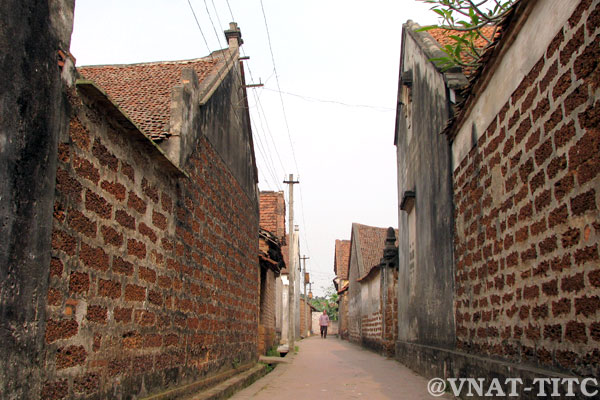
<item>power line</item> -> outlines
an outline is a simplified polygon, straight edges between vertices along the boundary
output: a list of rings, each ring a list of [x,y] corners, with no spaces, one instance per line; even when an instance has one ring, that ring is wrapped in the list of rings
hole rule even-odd
[[[190,1],[191,0],[187,0],[195,20],[198,28],[205,43],[208,51],[212,54],[210,50],[210,47],[200,25],[194,10]]]
[[[275,187],[281,190],[281,186],[279,184],[279,180],[274,177],[277,175],[275,164],[272,158],[268,140],[264,140],[262,139],[257,124],[250,119],[251,124],[254,128],[258,140],[257,145],[257,149],[264,162],[265,167],[267,174],[262,173],[268,184],[268,175],[270,175],[272,179],[272,183],[275,182]],[[204,0],[205,7],[210,21],[218,41],[221,43],[220,38],[218,34],[207,3],[206,0]],[[262,127],[262,119],[260,115],[260,110],[262,110],[266,124],[267,119],[259,99],[255,91],[252,92],[260,109],[257,108],[257,113]],[[221,25],[221,21],[217,10],[213,0],[211,0],[218,23]],[[234,15],[228,0],[226,1],[233,21],[235,21]],[[267,132],[271,138],[271,141],[274,143],[270,129],[267,124]],[[281,159],[277,150],[276,146],[274,146],[275,152],[277,155],[281,165]],[[250,66],[248,66],[249,73],[252,81],[254,80]],[[236,77],[240,85],[243,85],[240,76],[236,75]],[[241,51],[245,56],[245,51],[241,47]],[[266,139],[266,135],[264,135],[265,130],[263,127],[263,135]]]
[[[256,92],[252,92],[254,93],[255,100],[257,103],[257,111],[262,127],[263,118],[260,118],[260,112],[264,117],[264,122],[267,129],[266,130],[271,140],[275,154],[276,154],[280,165],[282,169],[281,172],[285,174],[285,168],[281,159],[279,151],[277,150],[277,146],[274,139],[272,132],[269,126],[267,117],[259,97]]]
[[[328,103],[340,105],[348,107],[357,107],[374,109],[382,112],[395,111],[395,109],[387,107],[377,106],[358,104],[353,104],[345,103],[340,101],[323,99],[316,98],[283,91],[281,91],[280,94],[284,94],[300,98],[307,101],[316,102]],[[278,92],[278,90],[268,88],[263,86],[263,90],[271,91],[274,92]]]
[[[271,56],[273,65],[273,71],[275,76],[281,105],[285,124],[287,132],[295,167],[297,172],[299,173],[299,169],[290,130],[286,111],[279,80],[276,65],[272,44],[271,38],[266,15],[264,8],[263,0],[260,0],[261,8],[264,20],[269,46]],[[307,231],[308,231],[304,217],[304,210],[302,214],[304,226]],[[305,238],[304,241],[306,246],[309,251],[309,247]],[[301,196],[301,208],[303,208],[302,194]]]
[[[295,166],[298,173],[299,173],[298,163],[297,162],[292,139],[288,122],[284,103],[282,95],[276,67],[275,59],[273,51],[272,45],[266,14],[264,8],[263,0],[260,0],[261,8],[265,24],[269,46],[270,53],[272,58],[273,67],[277,84],[281,104],[285,123],[291,148]]]
[[[232,22],[235,22],[235,20],[231,7],[229,3],[229,0],[226,0],[226,2],[230,12],[232,20]]]
[[[224,25],[222,23],[219,17],[219,14],[214,2],[214,0],[211,0],[211,2],[213,6],[219,27],[222,29]],[[233,20],[232,22],[234,22]]]
[[[265,167],[273,179],[272,183],[275,182],[275,187],[281,190],[278,179],[276,178],[277,174],[276,174],[272,159],[269,152],[265,150],[265,146],[258,132],[258,129],[255,124],[251,119],[251,123],[254,127],[257,134],[256,136],[258,140],[257,147],[265,163]],[[269,160],[272,162],[269,165]],[[267,155],[269,158],[267,160]],[[261,149],[262,146],[262,151]]]
[[[213,28],[214,33],[217,38],[218,43],[220,47],[223,47],[221,43],[220,35],[218,33],[214,23],[206,0],[204,0],[204,2],[207,14],[209,18],[209,20]]]

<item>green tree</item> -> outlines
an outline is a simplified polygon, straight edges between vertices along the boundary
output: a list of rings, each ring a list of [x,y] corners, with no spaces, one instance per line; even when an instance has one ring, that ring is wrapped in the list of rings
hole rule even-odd
[[[447,56],[432,59],[443,71],[456,67],[473,69],[479,67],[481,57],[485,51],[492,43],[498,31],[501,21],[507,16],[516,0],[482,0],[478,1],[466,0],[417,0],[426,3],[433,4],[431,9],[440,16],[441,24],[428,26],[420,30],[426,30],[441,28],[452,32],[448,36],[454,43],[444,45],[441,49]]]
[[[339,295],[337,293],[333,285],[325,288],[325,296],[316,296],[309,300],[312,306],[321,312],[324,310],[326,310],[329,317],[332,321],[338,321],[338,305],[337,303]]]

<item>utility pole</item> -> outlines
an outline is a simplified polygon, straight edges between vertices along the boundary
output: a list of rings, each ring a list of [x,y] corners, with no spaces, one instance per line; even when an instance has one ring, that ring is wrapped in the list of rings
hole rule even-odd
[[[306,290],[307,281],[309,281],[308,277],[308,273],[306,271],[306,260],[310,258],[310,257],[303,256],[299,258],[303,261],[303,268],[304,276],[303,274],[304,293],[305,311],[303,316],[305,323],[305,327],[306,331],[304,333],[306,338],[307,336],[308,338],[308,317],[307,319],[308,312],[307,308],[309,307]]]
[[[289,237],[288,266],[289,281],[288,290],[288,352],[294,352],[295,321],[295,313],[294,288],[295,282],[294,253],[294,236],[293,213],[293,185],[299,183],[299,181],[294,181],[293,174],[289,174],[289,179],[282,182],[289,185]]]

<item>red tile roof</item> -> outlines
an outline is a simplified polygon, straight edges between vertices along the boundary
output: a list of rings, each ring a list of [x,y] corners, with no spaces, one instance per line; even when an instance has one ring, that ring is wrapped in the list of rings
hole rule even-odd
[[[426,31],[439,43],[440,47],[444,47],[446,45],[451,45],[455,44],[455,40],[449,37],[452,36],[461,36],[465,33],[460,31],[454,30],[448,30],[441,28],[436,28]],[[486,26],[481,28],[482,33],[488,38],[494,34],[495,26]],[[484,38],[480,37],[473,42],[478,48],[483,49],[489,44]],[[463,68],[463,72],[468,76],[472,74],[475,71],[471,68]],[[462,56],[463,60],[469,60],[469,56]],[[496,31],[495,38],[499,36],[499,32]]]
[[[350,255],[351,247],[351,240],[336,240],[335,245],[334,270],[335,274],[342,280],[348,280],[348,272]]]
[[[113,101],[123,110],[144,133],[154,141],[158,141],[168,138],[172,87],[181,83],[182,69],[193,68],[201,82],[205,79],[223,63],[223,58],[212,56],[189,60],[120,65],[89,66],[77,68],[81,75],[85,78],[93,81],[108,94]]]
[[[387,228],[381,228],[364,225],[356,223],[353,223],[353,240],[357,241],[359,275],[361,278],[366,276],[370,272],[372,268],[380,264],[381,259],[383,256],[387,234]],[[396,240],[398,236],[398,231],[395,229]]]
[[[441,46],[448,44],[453,44],[456,42],[448,36],[461,36],[465,33],[460,31],[454,30],[448,30],[440,28],[435,28],[428,31]],[[486,26],[481,28],[482,33],[488,37],[492,35],[494,30],[494,26]],[[488,44],[484,38],[479,37],[475,42],[475,45],[482,48]]]
[[[260,193],[260,227],[270,232],[278,238],[282,242],[286,235],[285,224],[285,213],[286,209],[285,207],[284,192],[279,192],[266,191]]]

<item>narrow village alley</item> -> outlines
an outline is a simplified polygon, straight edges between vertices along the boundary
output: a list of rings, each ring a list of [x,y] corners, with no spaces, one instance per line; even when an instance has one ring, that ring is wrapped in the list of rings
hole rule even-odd
[[[161,1],[1,0],[0,13],[0,400],[106,400],[335,399],[600,399],[600,0],[373,0],[367,4],[346,1],[206,0]],[[329,329],[326,340],[317,333]]]
[[[232,400],[253,399],[275,399],[284,392],[286,399],[385,399],[407,399],[416,400],[433,398],[427,391],[427,379],[418,375],[398,362],[333,336],[323,340],[318,336],[313,336],[297,343],[299,349],[289,364],[279,364],[273,372],[231,397]],[[454,398],[447,394],[438,398]]]

